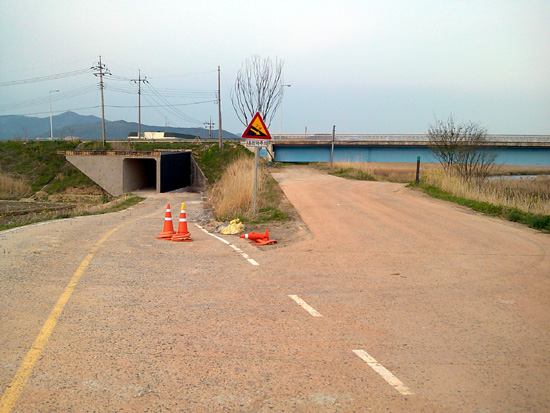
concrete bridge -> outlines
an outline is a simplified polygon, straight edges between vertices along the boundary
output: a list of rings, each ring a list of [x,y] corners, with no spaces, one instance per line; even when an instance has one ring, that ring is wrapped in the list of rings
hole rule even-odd
[[[437,162],[430,149],[428,134],[336,134],[334,142],[334,160],[346,162],[415,162],[417,157],[421,156],[423,162]],[[550,165],[550,135],[487,135],[487,141],[486,148],[497,155],[496,162],[500,164],[527,165]],[[280,162],[329,162],[332,143],[332,134],[298,134],[288,135],[274,135],[267,151],[263,152],[268,159]]]

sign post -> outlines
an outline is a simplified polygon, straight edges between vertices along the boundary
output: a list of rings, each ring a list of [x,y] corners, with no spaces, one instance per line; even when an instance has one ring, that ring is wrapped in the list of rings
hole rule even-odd
[[[255,160],[254,183],[254,209],[253,213],[257,214],[257,179],[259,156],[259,147],[266,147],[271,139],[271,136],[259,112],[257,112],[241,137],[246,139],[246,146],[253,147],[255,148]]]

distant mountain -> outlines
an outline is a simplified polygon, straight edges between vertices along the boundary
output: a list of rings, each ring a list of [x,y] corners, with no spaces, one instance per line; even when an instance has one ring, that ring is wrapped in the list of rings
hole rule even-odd
[[[94,116],[84,116],[70,111],[52,117],[53,137],[62,137],[73,136],[83,140],[102,140],[102,125],[101,118]],[[37,138],[50,138],[50,118],[44,118],[10,115],[8,116],[0,116],[0,140],[21,139],[33,140]],[[126,139],[131,132],[137,132],[138,126],[137,122],[115,121],[105,121],[107,140],[117,140]],[[141,132],[149,132],[164,131],[190,135],[204,138],[209,132],[203,128],[183,128],[145,125],[141,124]],[[240,137],[222,129],[222,139],[237,139]],[[212,129],[212,138],[218,138],[218,130]]]

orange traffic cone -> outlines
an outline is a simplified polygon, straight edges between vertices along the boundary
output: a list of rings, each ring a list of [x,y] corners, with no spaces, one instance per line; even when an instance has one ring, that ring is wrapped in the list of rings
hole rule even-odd
[[[174,234],[174,230],[173,225],[171,213],[170,204],[168,204],[166,208],[166,212],[165,216],[164,227],[163,232],[162,232],[155,238],[160,239],[170,240]]]
[[[251,233],[240,235],[240,238],[242,238],[250,240],[250,243],[254,245],[267,245],[277,243],[277,241],[275,240],[271,240],[269,237],[269,230],[267,229],[265,234],[259,233]]]
[[[185,209],[185,203],[182,203],[177,233],[172,236],[170,240],[177,242],[187,242],[194,241],[190,237],[190,233],[188,230],[186,214]]]

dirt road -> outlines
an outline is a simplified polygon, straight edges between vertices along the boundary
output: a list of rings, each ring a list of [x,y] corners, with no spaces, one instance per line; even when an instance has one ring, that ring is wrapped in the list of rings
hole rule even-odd
[[[209,234],[190,223],[194,243],[170,243],[153,238],[162,230],[165,203],[170,202],[176,219],[180,202],[185,201],[188,219],[197,221],[204,207],[197,194],[156,194],[132,209],[118,213],[67,220],[0,233],[0,385],[3,407],[19,411],[369,411],[549,411],[550,405],[550,237],[516,225],[474,214],[449,204],[429,199],[398,184],[348,181],[300,167],[290,167],[275,174],[290,201],[295,205],[314,237],[286,246],[256,248],[235,237]]]

